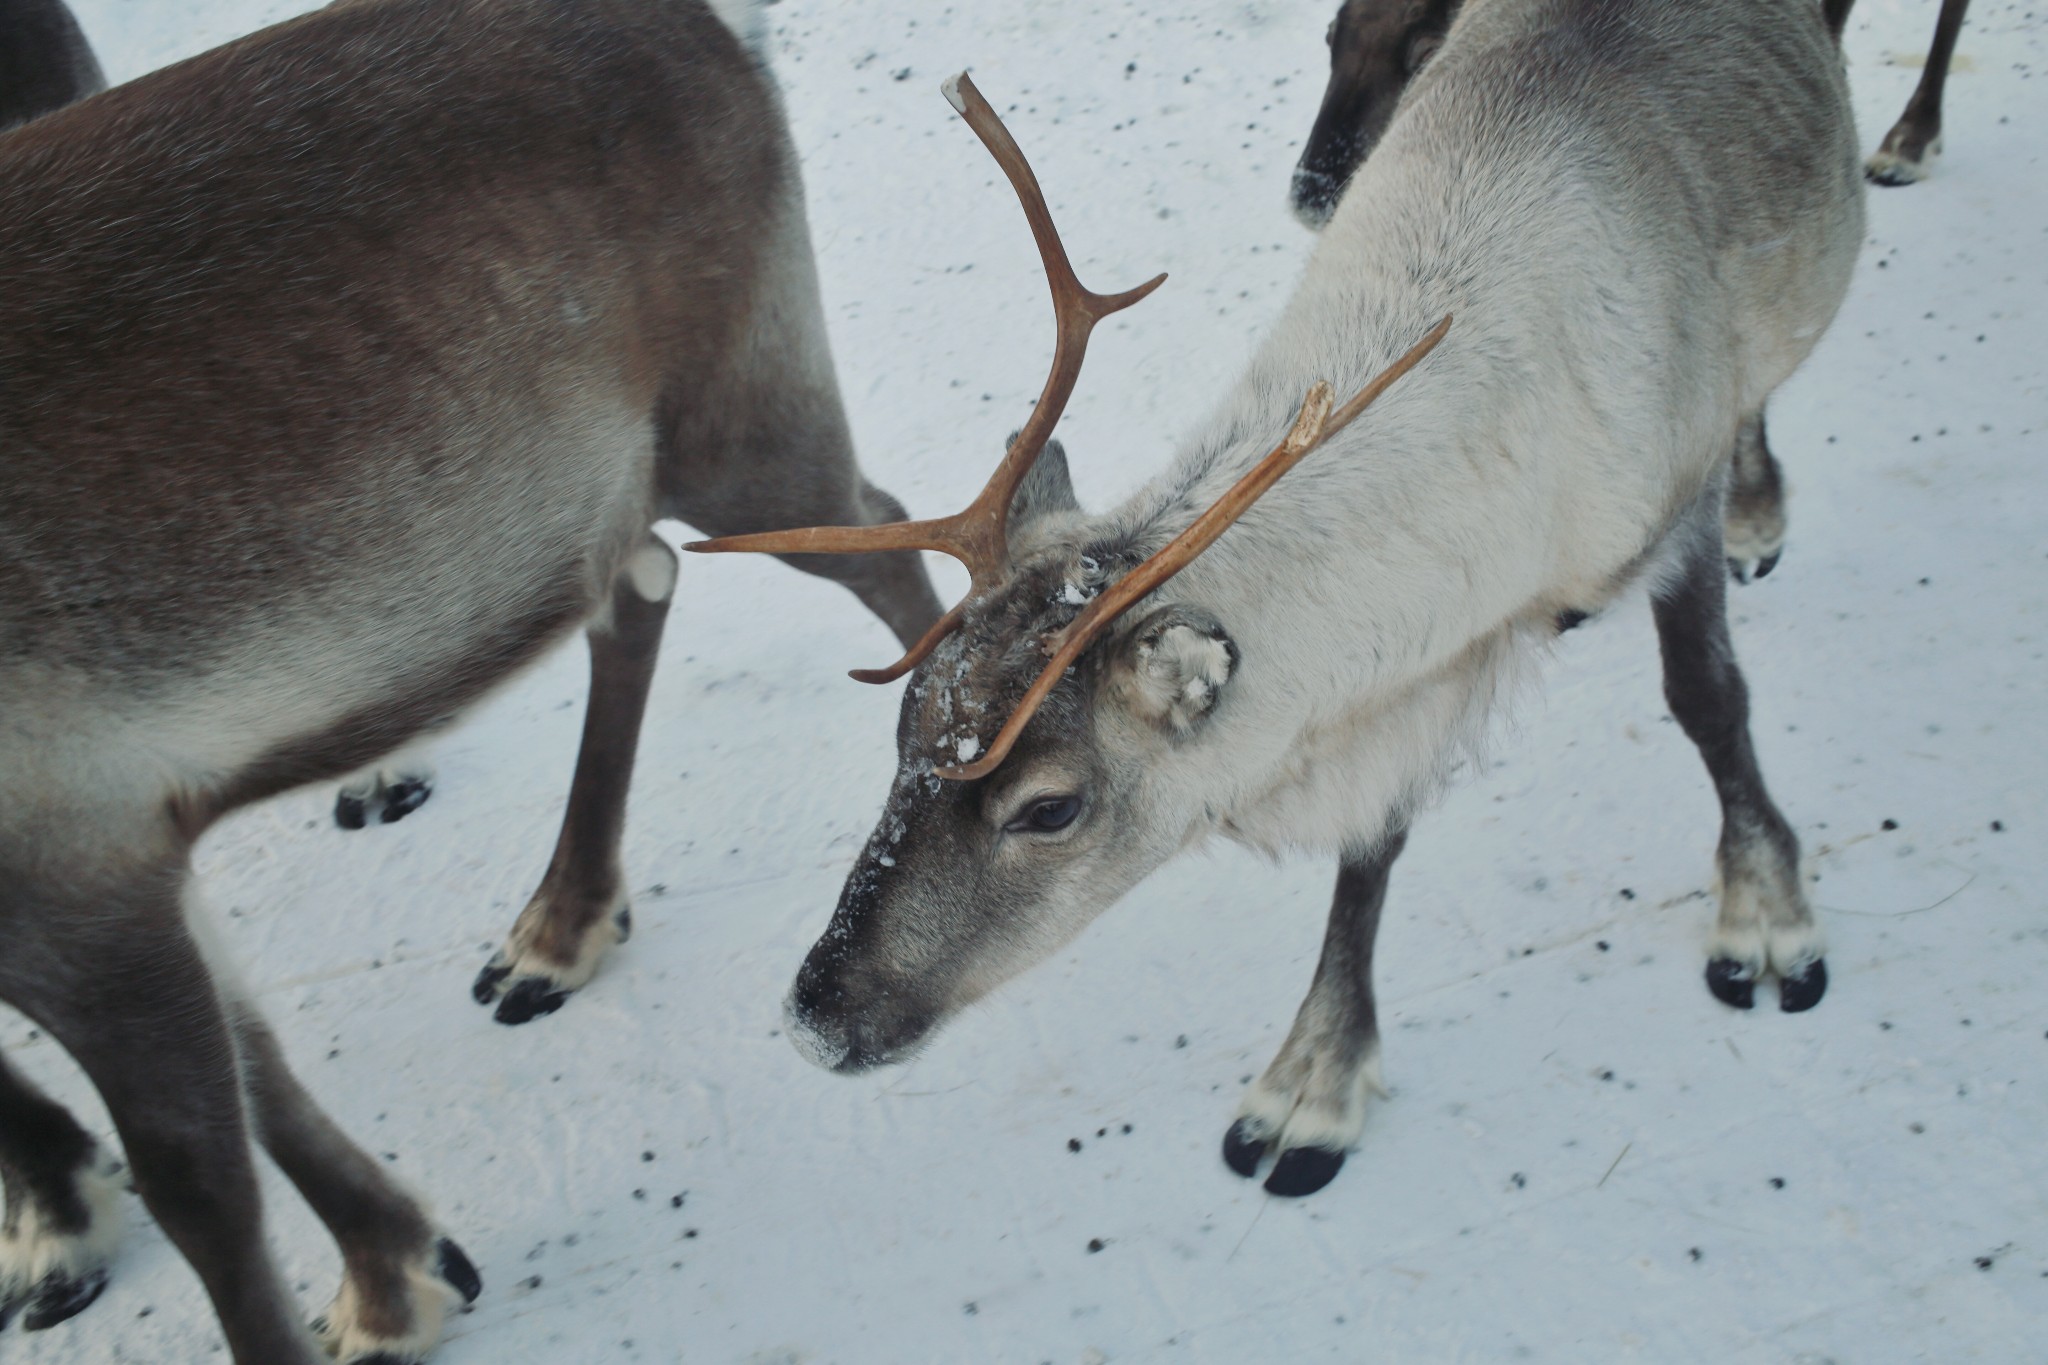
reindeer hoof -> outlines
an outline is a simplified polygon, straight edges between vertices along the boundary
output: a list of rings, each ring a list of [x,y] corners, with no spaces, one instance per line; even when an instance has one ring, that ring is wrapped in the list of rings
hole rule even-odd
[[[436,1248],[437,1254],[436,1274],[460,1295],[466,1304],[475,1302],[482,1292],[482,1280],[474,1265],[460,1247],[449,1238],[443,1237],[438,1240]]]
[[[1232,1124],[1223,1141],[1222,1150],[1223,1159],[1232,1171],[1247,1179],[1255,1177],[1267,1146],[1267,1140],[1253,1136],[1251,1120],[1242,1118]]]
[[[385,788],[383,807],[379,817],[382,823],[394,823],[421,807],[432,793],[431,782],[416,778],[404,778]]]
[[[1794,1013],[1811,1009],[1821,1000],[1827,988],[1827,972],[1824,960],[1817,958],[1794,973],[1780,975],[1780,1007],[1783,1012]]]
[[[472,997],[479,1005],[489,1005],[497,998],[500,986],[511,974],[511,968],[500,956],[494,958],[480,971],[471,988]]]
[[[1708,988],[1715,998],[1732,1007],[1746,1010],[1754,1007],[1755,976],[1751,969],[1733,959],[1715,958],[1708,963],[1705,975]]]
[[[36,1332],[49,1329],[77,1315],[95,1302],[108,1283],[110,1273],[104,1268],[96,1268],[78,1277],[61,1272],[53,1272],[32,1288],[24,1303],[0,1304],[0,1328],[4,1326],[17,1308],[22,1310],[21,1324],[23,1332]]]
[[[1301,1197],[1321,1190],[1338,1174],[1345,1160],[1344,1151],[1317,1147],[1301,1147],[1286,1150],[1280,1156],[1264,1185],[1269,1194],[1286,1197]]]
[[[334,812],[335,823],[344,830],[360,830],[367,827],[373,815],[378,823],[394,823],[423,806],[433,792],[432,779],[417,775],[390,775],[380,772],[365,779],[352,781],[338,792]]]
[[[526,977],[515,983],[499,1002],[493,1018],[500,1024],[517,1025],[554,1013],[567,1002],[570,992],[559,988],[545,977]]]

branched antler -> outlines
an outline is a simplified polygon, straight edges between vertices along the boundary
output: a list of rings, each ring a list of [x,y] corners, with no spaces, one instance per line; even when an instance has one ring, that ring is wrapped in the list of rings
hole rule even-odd
[[[972,763],[936,768],[936,776],[953,780],[975,780],[994,770],[1007,756],[1030,719],[1080,654],[1131,606],[1179,572],[1206,549],[1285,473],[1359,414],[1439,343],[1453,321],[1447,314],[1428,334],[1333,413],[1328,382],[1319,381],[1312,387],[1286,437],[1180,535],[1097,596],[1049,643],[1053,655],[986,751]]]
[[[1103,296],[1083,287],[1074,273],[1033,172],[1014,139],[964,72],[941,84],[946,98],[986,145],[1011,182],[1021,202],[1043,261],[1055,308],[1057,339],[1052,369],[1032,413],[979,495],[961,512],[949,517],[868,527],[811,528],[725,537],[685,545],[694,552],[855,553],[910,549],[948,553],[968,568],[972,579],[968,595],[927,632],[899,662],[885,669],[852,671],[855,679],[876,684],[891,681],[911,670],[962,622],[964,603],[999,586],[1010,566],[1006,524],[1013,497],[1048,441],[1076,384],[1092,328],[1103,318],[1139,302],[1165,281],[1164,273],[1127,292]]]
[[[1092,328],[1102,319],[1143,299],[1166,280],[1164,274],[1119,295],[1098,295],[1078,283],[1029,163],[992,108],[963,72],[941,84],[947,99],[989,149],[1017,192],[1044,262],[1058,326],[1053,367],[1033,411],[975,501],[952,517],[868,527],[810,528],[717,538],[685,545],[695,552],[836,553],[927,550],[949,554],[968,568],[972,579],[968,595],[928,630],[901,660],[886,669],[852,671],[856,680],[879,684],[904,676],[963,624],[966,603],[999,587],[1010,569],[1006,524],[1013,497],[1050,438],[1076,383]],[[955,781],[983,778],[1006,758],[1023,729],[1080,654],[1123,613],[1202,553],[1288,470],[1352,420],[1434,348],[1452,324],[1447,315],[1424,338],[1334,412],[1328,383],[1314,384],[1285,439],[1183,532],[1088,604],[1065,628],[1046,642],[1050,659],[986,751],[973,763],[938,768],[935,775]]]

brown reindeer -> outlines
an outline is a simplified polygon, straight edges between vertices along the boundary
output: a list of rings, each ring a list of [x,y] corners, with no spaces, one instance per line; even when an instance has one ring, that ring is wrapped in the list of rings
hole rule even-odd
[[[74,16],[61,0],[0,0],[0,131],[20,124],[104,89],[107,81]]]
[[[447,1302],[478,1292],[477,1274],[416,1201],[322,1115],[251,1006],[214,972],[189,921],[192,844],[227,811],[357,769],[474,700],[573,630],[586,629],[593,663],[589,713],[561,837],[543,883],[481,987],[514,1019],[558,1004],[627,927],[618,845],[638,726],[678,568],[650,525],[669,516],[721,532],[902,515],[856,466],[827,345],[794,154],[774,90],[754,55],[698,0],[361,0],[304,16],[35,120],[0,139],[0,845],[0,996],[69,1050],[107,1102],[142,1198],[209,1291],[237,1365],[416,1362],[433,1346]],[[117,1223],[108,1158],[74,1119],[0,1062],[0,1311],[48,1327],[100,1292]],[[253,1132],[336,1237],[346,1269],[335,1303],[309,1331],[266,1253],[249,1133]],[[939,615],[921,564],[905,554],[802,562],[850,588],[907,643]]]
[[[1355,170],[1383,134],[1409,82],[1440,46],[1459,7],[1459,0],[1344,0],[1326,32],[1332,70],[1320,109],[1294,173],[1289,196],[1296,215],[1317,229],[1327,220]],[[1926,177],[1929,162],[1939,151],[1943,86],[1969,0],[1943,0],[1921,80],[1903,113],[1865,165],[1867,179],[1888,187],[1909,184]],[[1822,0],[1825,21],[1838,43],[1854,0]]]

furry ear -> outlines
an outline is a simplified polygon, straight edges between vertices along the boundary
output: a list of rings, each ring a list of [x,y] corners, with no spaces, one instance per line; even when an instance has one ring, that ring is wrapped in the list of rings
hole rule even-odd
[[[1011,499],[1009,526],[1021,531],[1034,521],[1050,513],[1078,511],[1080,507],[1072,485],[1064,449],[1059,441],[1050,439]],[[1013,432],[1006,444],[1006,450],[1019,433]]]
[[[1112,686],[1119,697],[1136,715],[1181,735],[1188,733],[1217,705],[1239,662],[1239,651],[1218,620],[1199,608],[1172,604],[1148,615],[1126,638],[1112,669]]]

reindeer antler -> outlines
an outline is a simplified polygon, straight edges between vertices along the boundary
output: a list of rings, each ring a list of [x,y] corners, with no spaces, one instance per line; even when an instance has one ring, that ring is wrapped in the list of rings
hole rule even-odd
[[[934,775],[951,780],[973,780],[987,775],[1005,759],[1026,725],[1081,652],[1131,606],[1179,572],[1208,547],[1287,471],[1358,415],[1438,344],[1453,321],[1448,314],[1422,339],[1333,414],[1329,384],[1320,380],[1311,388],[1286,438],[1180,535],[1096,597],[1061,632],[1047,641],[1053,655],[986,751],[972,763],[937,768]]]
[[[1092,328],[1103,318],[1139,302],[1165,281],[1164,273],[1122,294],[1100,295],[1083,287],[1074,273],[1033,172],[1014,139],[964,72],[942,83],[942,92],[996,159],[1018,194],[1042,257],[1055,308],[1057,337],[1052,369],[1032,413],[979,495],[961,512],[949,517],[868,527],[812,528],[724,537],[684,545],[694,552],[853,553],[906,549],[936,551],[950,555],[967,567],[972,578],[968,595],[927,632],[899,662],[885,669],[852,671],[855,680],[873,683],[889,682],[911,670],[961,623],[965,602],[998,586],[1009,567],[1007,520],[1012,499],[1051,436],[1076,383]]]

